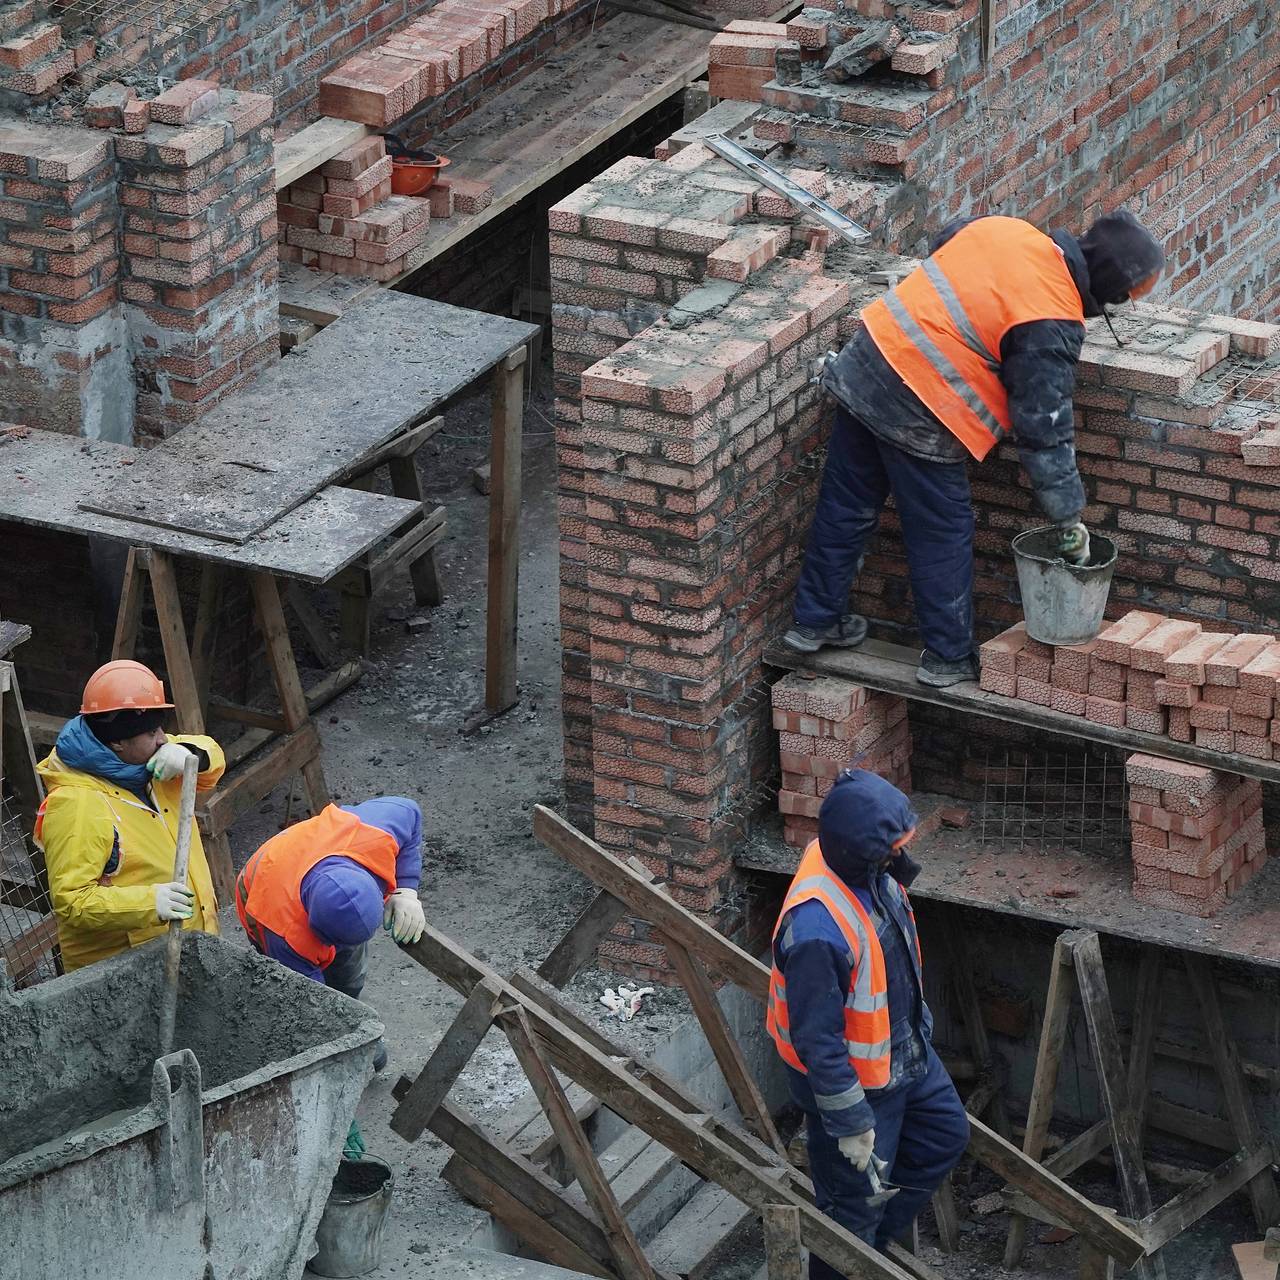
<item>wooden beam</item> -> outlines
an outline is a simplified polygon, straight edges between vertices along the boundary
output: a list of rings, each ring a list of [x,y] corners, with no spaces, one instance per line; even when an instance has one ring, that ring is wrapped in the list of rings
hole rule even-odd
[[[199,591],[196,616],[191,638],[191,654],[198,699],[202,714],[206,719],[214,664],[216,643],[220,620],[219,606],[222,582],[225,571],[224,566],[206,561],[201,564]]]
[[[1200,1181],[1179,1194],[1136,1224],[1152,1250],[1158,1249],[1195,1223],[1224,1200],[1270,1166],[1276,1156],[1270,1142],[1264,1142],[1258,1146],[1241,1150],[1204,1176]]]
[[[374,131],[367,125],[325,116],[320,118],[275,146],[275,172],[276,190],[280,191],[301,177],[311,172],[346,148]]]
[[[539,805],[534,808],[534,832],[538,839],[594,882],[620,899],[633,915],[648,920],[657,929],[691,951],[709,967],[764,1004],[768,999],[769,969],[661,891],[547,807]]]
[[[236,819],[256,804],[274,788],[302,767],[306,761],[318,758],[321,748],[318,732],[313,722],[308,722],[303,728],[272,743],[271,748],[260,758],[247,765],[228,783],[221,784],[213,793],[199,800],[197,814],[201,821],[201,832],[214,835],[225,832]]]
[[[803,1262],[799,1213],[794,1206],[779,1204],[765,1204],[762,1214],[764,1244],[768,1267],[767,1272],[768,1280],[804,1280],[805,1271]]]
[[[411,1086],[400,1100],[390,1119],[390,1128],[407,1141],[412,1142],[419,1137],[488,1032],[500,994],[486,979],[475,986]]]
[[[1112,1134],[1111,1150],[1115,1161],[1122,1202],[1128,1217],[1137,1220],[1152,1212],[1152,1198],[1143,1159],[1142,1134],[1130,1102],[1129,1086],[1097,933],[1068,934],[1100,1092]],[[1164,1280],[1166,1269],[1162,1257],[1145,1257],[1138,1265],[1139,1273],[1153,1280]]]
[[[600,890],[579,915],[537,970],[537,975],[556,988],[562,988],[595,953],[599,945],[609,934],[615,925],[627,913],[624,904],[606,890]]]
[[[170,687],[170,694],[175,704],[179,732],[201,735],[205,732],[204,716],[196,674],[194,669],[183,616],[174,562],[168,553],[153,549],[148,554],[148,570]]]
[[[1125,1265],[1130,1266],[1143,1257],[1146,1251],[1144,1240],[1136,1231],[1109,1210],[1094,1203],[1048,1171],[1045,1167],[1001,1137],[976,1117],[971,1117],[969,1151],[980,1161],[1056,1215],[1061,1222]]]
[[[1081,1241],[1080,1260],[1077,1276],[1079,1280],[1114,1280],[1116,1272],[1114,1259],[1087,1241]]]
[[[1241,1148],[1256,1149],[1264,1140],[1245,1082],[1234,1039],[1229,1033],[1223,1015],[1211,966],[1204,956],[1184,951],[1183,959],[1201,1013],[1210,1050],[1224,1097],[1228,1121]],[[1264,1232],[1280,1220],[1280,1199],[1269,1166],[1256,1174],[1249,1182],[1250,1197],[1259,1230]]]
[[[626,1218],[554,1071],[544,1058],[524,1007],[517,1006],[503,1021],[508,1039],[576,1176],[583,1193],[606,1232],[617,1270],[624,1280],[655,1280],[654,1273]]]
[[[285,585],[284,602],[292,611],[313,654],[321,666],[329,669],[339,666],[340,656],[328,626],[308,598],[301,584],[291,579]]]
[[[519,526],[521,497],[523,420],[523,367],[528,349],[522,347],[499,364],[492,376],[491,487],[489,502],[488,560],[488,594],[486,624],[485,710],[496,715],[514,705],[517,699],[517,653]]]
[[[1148,1100],[1150,1096],[1150,1074],[1156,1027],[1161,1004],[1160,991],[1162,956],[1158,948],[1147,946],[1141,952],[1132,1026],[1128,1049],[1127,1093],[1135,1127],[1140,1138],[1144,1127]]]
[[[135,653],[137,636],[141,618],[148,552],[144,547],[130,546],[128,553],[122,582],[112,646],[112,660],[132,659]]]

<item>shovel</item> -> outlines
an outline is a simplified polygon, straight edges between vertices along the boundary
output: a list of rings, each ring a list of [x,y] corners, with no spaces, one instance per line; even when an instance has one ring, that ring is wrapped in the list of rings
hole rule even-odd
[[[169,922],[164,959],[164,984],[160,1017],[159,1057],[164,1057],[172,1051],[175,1028],[183,921],[173,919]],[[183,767],[175,858],[172,880],[185,884],[187,879],[194,814],[196,787],[199,764],[196,755],[189,753]]]

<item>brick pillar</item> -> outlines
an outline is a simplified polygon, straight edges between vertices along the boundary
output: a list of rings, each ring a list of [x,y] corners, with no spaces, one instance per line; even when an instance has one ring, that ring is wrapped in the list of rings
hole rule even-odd
[[[122,291],[133,344],[139,438],[161,439],[198,418],[210,406],[248,380],[262,364],[278,358],[278,260],[270,97],[224,90],[209,82],[183,81],[150,103],[151,124],[141,133],[115,138],[121,174],[120,201],[124,207]]]
[[[1212,916],[1266,864],[1267,856],[1260,783],[1256,780],[1142,754],[1133,754],[1127,760],[1132,830],[1135,898],[1151,905],[1202,917]]]
[[[15,121],[8,123],[0,150],[3,196],[0,200],[0,256],[5,278],[0,295],[0,417],[7,421],[99,439],[126,441],[131,434],[133,405],[127,336],[117,297],[117,208],[114,158],[109,140],[96,131]]]

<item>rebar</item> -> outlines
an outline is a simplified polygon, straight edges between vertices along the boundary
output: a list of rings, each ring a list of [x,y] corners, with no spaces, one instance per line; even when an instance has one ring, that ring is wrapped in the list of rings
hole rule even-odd
[[[58,974],[51,952],[48,922],[51,917],[52,908],[42,875],[31,855],[21,820],[7,797],[0,796],[0,953],[17,987],[30,986]]]

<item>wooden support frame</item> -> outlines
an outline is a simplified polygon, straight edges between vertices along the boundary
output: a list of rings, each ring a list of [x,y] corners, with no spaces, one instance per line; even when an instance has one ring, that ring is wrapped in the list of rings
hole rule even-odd
[[[768,1204],[763,1207],[762,1220],[768,1280],[803,1280],[805,1273],[800,1231],[799,1211],[793,1206],[781,1204]]]

